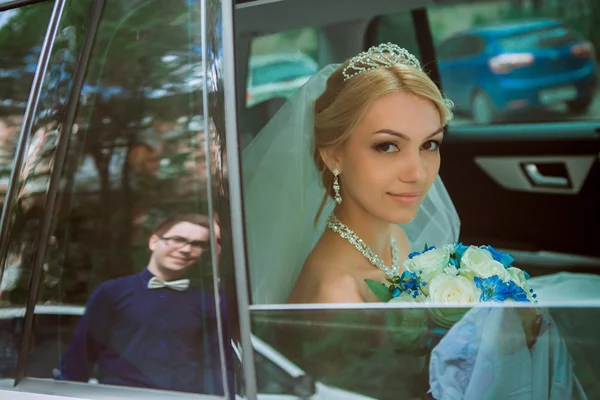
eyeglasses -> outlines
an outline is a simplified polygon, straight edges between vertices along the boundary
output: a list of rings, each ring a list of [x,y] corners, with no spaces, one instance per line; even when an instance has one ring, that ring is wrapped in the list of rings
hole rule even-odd
[[[160,237],[160,239],[164,241],[169,246],[175,248],[180,248],[185,246],[189,244],[191,249],[197,252],[208,249],[211,244],[207,241],[191,241],[185,238],[177,236],[172,237]]]

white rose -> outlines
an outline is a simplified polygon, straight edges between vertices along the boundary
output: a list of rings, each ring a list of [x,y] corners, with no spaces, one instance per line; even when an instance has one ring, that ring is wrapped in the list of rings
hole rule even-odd
[[[472,281],[474,276],[484,279],[493,276],[498,275],[502,280],[506,282],[510,280],[510,276],[503,265],[499,262],[494,260],[491,254],[487,250],[472,246],[470,246],[464,253],[460,262],[460,275],[464,276]]]
[[[459,272],[455,265],[448,265],[448,266],[444,268],[444,272],[448,275],[455,276],[457,276]]]
[[[450,251],[448,247],[430,250],[404,262],[403,267],[409,272],[419,274],[420,272],[421,282],[427,283],[421,289],[425,295],[429,295],[429,286],[430,282],[435,276],[444,272],[444,268],[448,265],[450,257]]]
[[[400,348],[416,349],[424,346],[420,339],[425,338],[424,334],[428,332],[426,309],[420,308],[404,308],[402,309],[387,310],[386,314],[386,318],[388,325],[388,329],[396,345]],[[400,296],[392,299],[389,303],[405,303],[409,304],[420,303],[424,302],[424,296],[420,295],[415,298],[404,291]]]
[[[506,269],[506,270],[512,280],[525,291],[529,300],[533,301],[534,299],[530,291],[530,287],[527,281],[526,275],[521,269],[514,267],[510,267]]]
[[[441,275],[435,276],[429,286],[430,293],[428,299],[430,303],[445,304],[455,304],[460,307],[465,307],[479,302],[480,293],[473,281],[461,276]],[[448,308],[429,308],[428,311],[435,322],[444,327],[450,327],[459,320],[466,313],[467,309],[463,308],[454,309]]]
[[[522,287],[527,284],[527,279],[525,274],[521,269],[514,267],[510,267],[505,270],[509,273],[509,274],[512,280],[517,284]]]
[[[456,248],[455,244],[447,244],[443,246],[446,249],[448,249],[450,255],[454,255],[455,253]]]

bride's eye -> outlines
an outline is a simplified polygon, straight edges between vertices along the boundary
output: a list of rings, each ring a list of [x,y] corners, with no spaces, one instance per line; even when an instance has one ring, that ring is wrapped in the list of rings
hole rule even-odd
[[[391,153],[400,151],[400,150],[396,144],[391,142],[386,142],[375,146],[376,150],[386,153]]]
[[[429,141],[428,141],[423,144],[423,149],[427,151],[438,151],[441,144],[441,142],[436,140],[431,140]]]

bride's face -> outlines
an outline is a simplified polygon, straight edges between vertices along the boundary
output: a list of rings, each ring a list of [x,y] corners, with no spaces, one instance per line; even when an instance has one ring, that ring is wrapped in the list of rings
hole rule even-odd
[[[440,155],[439,148],[444,135],[438,110],[430,101],[416,97],[407,93],[399,92],[381,98],[370,107],[351,136],[335,153],[341,174],[340,178],[341,194],[347,206],[357,206],[379,218],[398,224],[408,223],[416,216],[419,206],[438,174],[440,165]]]

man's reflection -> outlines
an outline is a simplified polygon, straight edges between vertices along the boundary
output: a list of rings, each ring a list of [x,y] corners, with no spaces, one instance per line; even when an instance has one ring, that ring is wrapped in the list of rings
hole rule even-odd
[[[103,283],[91,295],[84,315],[61,362],[60,370],[55,371],[56,379],[88,382],[92,369],[96,365],[98,383],[212,394],[223,394],[216,311],[215,296],[192,286],[185,275],[209,247],[209,220],[207,216],[191,214],[171,217],[159,224],[149,239],[149,248],[152,253],[147,268],[135,275],[123,277]],[[225,339],[226,359],[231,358],[229,342]],[[222,314],[222,321],[226,323],[228,316]],[[229,382],[233,381],[230,370],[228,374]]]

